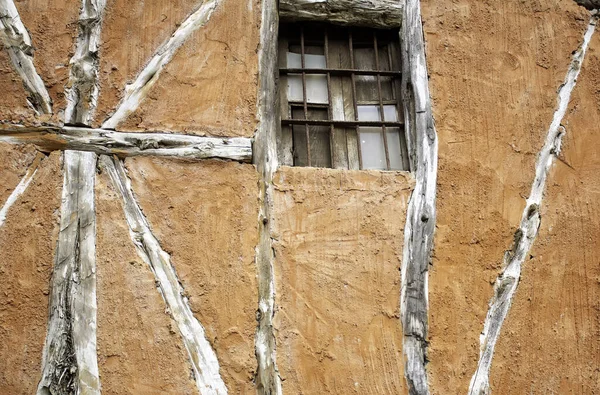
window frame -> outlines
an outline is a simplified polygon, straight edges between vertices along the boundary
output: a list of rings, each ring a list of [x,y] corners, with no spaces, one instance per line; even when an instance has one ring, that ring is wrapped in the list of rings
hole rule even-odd
[[[281,21],[278,39],[279,101],[281,120],[277,138],[278,158],[281,165],[337,168],[355,170],[364,169],[360,138],[360,128],[381,128],[385,158],[384,171],[410,171],[409,137],[404,127],[403,99],[401,95],[401,87],[402,67],[400,53],[399,32],[394,29],[381,29],[367,28],[372,34],[372,50],[375,65],[373,70],[355,67],[356,48],[364,48],[364,41],[358,47],[352,33],[363,27],[349,26],[341,27],[336,25],[320,22],[285,22]],[[326,64],[325,68],[307,68],[305,59],[307,44],[304,32],[306,28],[313,26],[323,30],[323,51]],[[329,164],[325,166],[314,166],[311,156],[311,133],[325,133],[316,128],[329,128]],[[310,103],[306,94],[306,79],[308,75],[324,75],[326,79],[328,100],[326,105]],[[376,80],[377,98],[367,103],[358,99],[357,94],[361,92],[356,83],[366,76],[372,77]],[[291,42],[289,31],[295,29],[299,36],[301,67],[288,67],[287,58]],[[302,79],[302,102],[289,102],[287,95],[288,78],[292,75],[299,75]],[[297,129],[304,125],[306,152],[304,164],[295,164],[298,154],[294,155],[294,137]],[[359,107],[364,105],[377,106],[380,121],[359,120]],[[396,129],[390,132],[399,134],[397,151],[400,157],[394,159],[396,168],[392,168],[388,138],[388,128]],[[327,111],[327,120],[309,119],[309,108],[324,107]],[[387,36],[386,46],[387,58],[387,67],[381,66],[379,36]],[[390,80],[392,100],[384,100],[382,92],[382,82],[384,78]],[[394,105],[397,120],[385,120],[386,106]],[[300,119],[293,117],[292,108],[302,106],[304,117]],[[342,45],[340,40],[330,40],[330,31],[337,38],[343,32],[348,41]]]

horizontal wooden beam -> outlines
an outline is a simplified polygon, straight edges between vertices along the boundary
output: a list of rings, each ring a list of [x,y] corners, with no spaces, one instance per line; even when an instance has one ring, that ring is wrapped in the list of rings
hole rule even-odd
[[[377,28],[397,28],[401,26],[404,2],[403,0],[280,0],[279,5],[279,15],[283,21],[309,21],[333,23],[342,25],[361,26]]]
[[[227,138],[205,137],[180,134],[158,133],[129,133],[103,129],[69,126],[40,126],[28,127],[12,124],[0,124],[0,141],[18,144],[34,144],[41,152],[49,152],[59,150],[75,150],[93,152],[100,154],[116,155],[120,157],[133,156],[151,156],[174,157],[193,160],[215,158],[247,162],[252,161],[252,142],[250,138],[236,137]]]

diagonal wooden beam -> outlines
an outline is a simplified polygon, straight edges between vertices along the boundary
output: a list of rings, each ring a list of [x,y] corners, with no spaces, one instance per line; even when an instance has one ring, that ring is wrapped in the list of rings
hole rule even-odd
[[[124,213],[129,227],[132,240],[141,258],[148,264],[155,276],[157,285],[166,304],[170,315],[177,325],[192,365],[197,387],[201,395],[214,395],[227,394],[227,390],[219,371],[219,363],[215,352],[206,338],[204,329],[199,321],[195,317],[190,307],[182,285],[177,276],[175,269],[171,263],[169,254],[163,250],[153,233],[148,222],[135,198],[128,178],[121,160],[101,155],[99,162],[102,169],[107,172],[111,179],[115,188],[121,194]]]
[[[39,126],[27,127],[15,124],[0,124],[0,141],[16,144],[34,144],[41,152],[48,152],[58,150],[78,150],[123,157],[130,156],[157,156],[196,160],[213,158],[248,162],[252,161],[252,142],[250,138],[237,137],[227,138],[205,137],[180,134],[156,133],[129,133],[110,130],[70,126]]]
[[[0,0],[0,38],[6,49],[12,62],[13,67],[20,77],[28,94],[28,99],[29,103],[38,114],[52,114],[52,102],[43,81],[37,72],[33,62],[33,53],[34,49],[28,32],[21,20],[13,0]]]
[[[583,62],[587,48],[592,38],[599,19],[598,13],[593,12],[581,44],[574,53],[563,83],[558,90],[557,106],[547,133],[545,143],[538,155],[535,170],[535,177],[532,183],[531,190],[524,209],[519,227],[514,236],[514,243],[511,250],[505,253],[503,270],[497,278],[494,287],[494,294],[489,304],[489,308],[480,338],[480,355],[477,368],[470,382],[469,395],[486,395],[490,393],[489,384],[489,378],[495,347],[500,334],[503,323],[507,316],[521,276],[521,270],[538,234],[541,222],[540,209],[547,179],[554,160],[560,153],[562,138],[565,132],[564,128],[561,124],[568,108],[571,94],[576,84]]]
[[[9,209],[25,191],[29,185],[37,171],[41,162],[45,157],[43,153],[38,153],[35,158],[31,165],[27,169],[25,174],[19,183],[10,195],[4,204],[0,209],[0,228],[4,223]]]
[[[102,128],[113,129],[137,109],[159,77],[162,70],[172,59],[176,51],[180,48],[193,32],[206,24],[209,20],[220,1],[221,0],[205,0],[199,8],[184,21],[166,42],[159,47],[144,69],[139,73],[134,82],[125,88],[125,95],[112,115],[102,124]]]

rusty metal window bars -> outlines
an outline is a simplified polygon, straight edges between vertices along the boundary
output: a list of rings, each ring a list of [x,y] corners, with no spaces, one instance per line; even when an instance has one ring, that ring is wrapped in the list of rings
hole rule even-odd
[[[280,25],[279,55],[281,114],[281,129],[278,137],[280,162],[284,165],[354,169],[409,170],[409,163],[400,96],[400,65],[399,36],[397,30],[385,30],[335,27],[326,25],[289,23]]]

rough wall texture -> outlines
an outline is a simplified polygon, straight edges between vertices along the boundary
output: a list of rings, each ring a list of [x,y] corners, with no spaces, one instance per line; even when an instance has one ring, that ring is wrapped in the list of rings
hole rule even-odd
[[[69,61],[74,51],[74,39],[77,35],[78,29],[77,23],[81,6],[79,2],[67,1],[27,0],[15,2],[23,22],[29,31],[35,51],[34,62],[38,73],[42,78],[53,102],[54,112],[60,119],[64,119],[64,112],[66,105],[64,92],[69,76]]]
[[[28,167],[34,160],[36,151],[33,147],[27,146],[15,146],[4,143],[0,143],[0,209],[4,204],[8,197],[19,183],[22,177],[26,172]]]
[[[257,188],[257,176],[254,166],[230,162],[208,161],[200,164],[141,158],[125,161],[132,180],[132,186],[156,236],[165,250],[171,254],[171,261],[189,298],[193,312],[205,329],[207,337],[218,357],[222,376],[230,392],[237,394],[254,394],[253,375],[256,368],[253,337],[256,326],[255,316],[257,296],[256,271],[254,264],[254,248],[257,242],[256,220],[258,213]]]
[[[569,66],[571,54],[580,43],[589,18],[589,13],[572,2],[549,0],[528,2],[510,1],[495,3],[467,0],[445,2],[423,1],[423,16],[433,107],[439,139],[438,205],[438,225],[435,237],[434,263],[430,276],[430,328],[429,371],[432,392],[437,394],[466,393],[479,356],[479,337],[493,290],[493,284],[501,266],[504,251],[510,248],[534,175],[535,158],[542,145],[556,105],[556,93]]]
[[[74,39],[77,35],[77,23],[80,7],[79,2],[65,1],[26,0],[15,2],[22,20],[29,32],[34,49],[33,54],[34,64],[46,87],[54,104],[54,112],[61,121],[64,116],[63,112],[66,106],[64,91],[65,86],[69,77],[69,62],[74,50]],[[33,110],[27,105],[25,92],[21,80],[13,70],[9,59],[0,42],[2,49],[0,56],[0,86],[7,91],[0,96],[0,116],[2,120],[11,120],[18,121],[33,120]]]
[[[534,174],[534,164],[556,106],[556,94],[588,21],[590,13],[570,0],[444,0],[421,0],[433,106],[439,138],[438,211],[434,258],[429,281],[430,318],[429,379],[431,394],[465,394],[479,354],[479,337],[505,250],[510,248]],[[407,203],[414,181],[404,174],[282,167],[275,177],[274,232],[277,308],[275,316],[278,364],[286,394],[406,394],[403,369],[402,332],[399,319],[400,265]],[[523,271],[521,283],[497,345],[491,376],[493,394],[600,393],[598,368],[600,323],[599,208],[600,42],[599,31],[592,42],[564,124],[567,130],[562,156],[553,166],[543,204],[541,231]],[[258,174],[252,165],[215,161],[195,163],[161,159],[126,159],[134,191],[162,247],[169,253],[191,305],[219,359],[220,372],[231,394],[254,394],[257,287],[254,249],[258,241]],[[187,354],[148,268],[133,248],[119,197],[103,174],[97,177],[98,358],[104,394],[197,394]],[[222,0],[206,26],[193,33],[168,64],[138,110],[118,128],[134,131],[171,131],[222,136],[253,136],[256,124],[257,72],[261,0]],[[39,378],[48,309],[48,289],[55,247],[62,177],[58,152],[43,161],[32,183],[10,210],[5,224],[0,227],[0,394],[32,394]],[[112,113],[130,83],[164,41],[199,5],[201,0],[145,1],[108,0],[101,38],[98,125]],[[34,62],[54,101],[55,121],[60,119],[81,2],[25,0],[15,2],[35,46]],[[3,48],[0,57],[0,121],[29,123],[48,120],[29,109],[22,84]],[[33,147],[12,147],[0,142],[0,206],[18,183],[35,154]]]
[[[0,97],[0,119],[5,120],[9,120],[17,122],[26,122],[32,120],[34,116],[34,110],[27,105],[27,96],[20,78],[13,68],[9,56],[5,50],[2,43],[0,41],[0,86],[4,92]]]
[[[132,131],[151,130],[185,131],[194,134],[210,134],[218,136],[253,136],[255,127],[257,76],[258,59],[256,53],[260,23],[260,0],[223,0],[205,27],[195,32],[179,50],[141,106],[120,129]],[[106,53],[102,59],[102,75],[101,112],[98,119],[102,120],[114,109],[122,94],[125,82],[133,79],[158,47],[200,2],[196,1],[137,3],[133,7],[133,14],[138,16],[138,23],[131,24],[132,6],[124,0],[117,0],[109,9],[103,31]],[[123,41],[123,33],[129,38]]]
[[[600,257],[600,205],[598,201],[600,190],[600,153],[598,145],[600,134],[600,36],[596,34],[592,41],[571,99],[570,108],[563,123],[566,128],[561,158],[554,164],[541,214],[542,220],[539,235],[523,271],[522,279],[498,345],[491,376],[492,392],[501,394],[509,387],[513,393],[577,393],[592,394],[600,392],[600,376],[597,362],[600,357],[600,345],[598,341],[600,330],[600,268],[598,264]]]
[[[96,177],[97,239],[98,355],[103,394],[195,394],[197,390],[191,375],[191,367],[177,328],[165,310],[165,304],[156,286],[155,279],[150,267],[139,257],[131,240],[123,212],[120,195],[115,192],[107,176],[103,174]]]
[[[400,267],[406,207],[414,181],[403,173],[365,172],[283,167],[275,176],[274,230],[276,264],[277,310],[275,316],[279,368],[282,376],[284,394],[401,394],[407,392],[403,376],[402,333],[399,319]]]
[[[30,186],[15,205],[11,207],[5,223],[0,229],[0,322],[0,394],[31,394],[35,392],[41,373],[42,352],[47,327],[49,287],[58,230],[58,217],[62,179],[59,161],[60,153],[53,153],[50,157],[41,162],[39,170]]]

